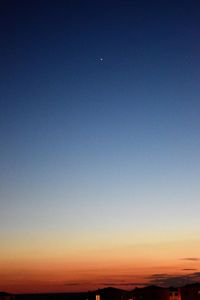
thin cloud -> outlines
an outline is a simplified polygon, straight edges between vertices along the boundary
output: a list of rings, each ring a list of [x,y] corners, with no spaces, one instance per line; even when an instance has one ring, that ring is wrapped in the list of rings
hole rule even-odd
[[[66,286],[70,286],[68,287],[73,286],[79,286],[85,284],[89,283],[87,282],[89,281],[76,281],[72,282],[65,282],[64,285]]]
[[[159,274],[155,274],[151,275],[151,279],[152,277],[155,278],[165,278],[166,276],[170,276],[166,273],[157,273]]]
[[[181,258],[181,260],[192,261],[199,261],[200,259],[200,258],[196,257],[190,257],[186,258]]]
[[[73,282],[71,283],[66,283],[63,285],[68,286],[78,286],[82,284],[77,282]]]
[[[164,287],[175,286],[173,287],[183,286],[187,284],[191,284],[193,283],[200,282],[200,272],[194,272],[194,273],[179,275],[161,274],[154,274],[150,277],[148,278],[149,280],[148,284],[157,285],[159,285]]]
[[[104,282],[102,283],[101,284],[101,285],[106,286],[144,286],[145,284],[141,282]]]
[[[186,271],[195,271],[199,269],[191,268],[185,268],[181,270]]]
[[[195,272],[194,274],[193,272],[193,277],[199,279],[200,279],[200,272]]]
[[[100,285],[105,286],[116,286],[120,285],[120,283],[110,282],[106,282],[104,283],[100,283]]]
[[[147,285],[141,282],[129,282],[131,283],[127,283],[124,285],[129,286],[143,286]]]

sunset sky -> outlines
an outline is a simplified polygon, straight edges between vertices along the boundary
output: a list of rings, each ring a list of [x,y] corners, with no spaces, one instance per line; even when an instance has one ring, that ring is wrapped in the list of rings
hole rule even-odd
[[[169,285],[200,281],[200,34],[200,1],[91,0],[23,1],[2,0],[0,6],[0,92],[0,283],[0,290],[17,293],[37,292],[85,291],[110,286],[128,289],[147,284]]]

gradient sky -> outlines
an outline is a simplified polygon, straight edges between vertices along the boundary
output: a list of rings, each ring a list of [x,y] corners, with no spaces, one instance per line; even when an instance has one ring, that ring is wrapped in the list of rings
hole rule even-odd
[[[167,284],[171,280],[199,280],[200,262],[200,155],[200,5],[198,1],[87,0],[45,1],[12,1],[2,0],[0,6],[1,43],[0,52],[1,101],[0,121],[0,290],[11,292],[33,292],[86,290],[111,285],[130,289],[137,285],[151,283]]]

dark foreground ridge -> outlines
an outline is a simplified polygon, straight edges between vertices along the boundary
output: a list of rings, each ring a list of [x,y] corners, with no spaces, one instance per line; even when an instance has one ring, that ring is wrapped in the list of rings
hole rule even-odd
[[[141,288],[136,288],[130,291],[128,291],[112,287],[103,288],[95,291],[86,292],[62,293],[54,293],[32,294],[15,294],[17,295],[9,294],[4,292],[0,292],[0,300],[200,300],[200,283],[194,283],[179,287],[169,287],[167,288],[154,285]]]

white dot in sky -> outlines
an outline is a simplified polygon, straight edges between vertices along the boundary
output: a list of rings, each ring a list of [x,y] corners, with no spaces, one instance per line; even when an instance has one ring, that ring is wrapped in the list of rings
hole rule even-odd
[[[103,58],[101,56],[100,61],[103,61]]]

